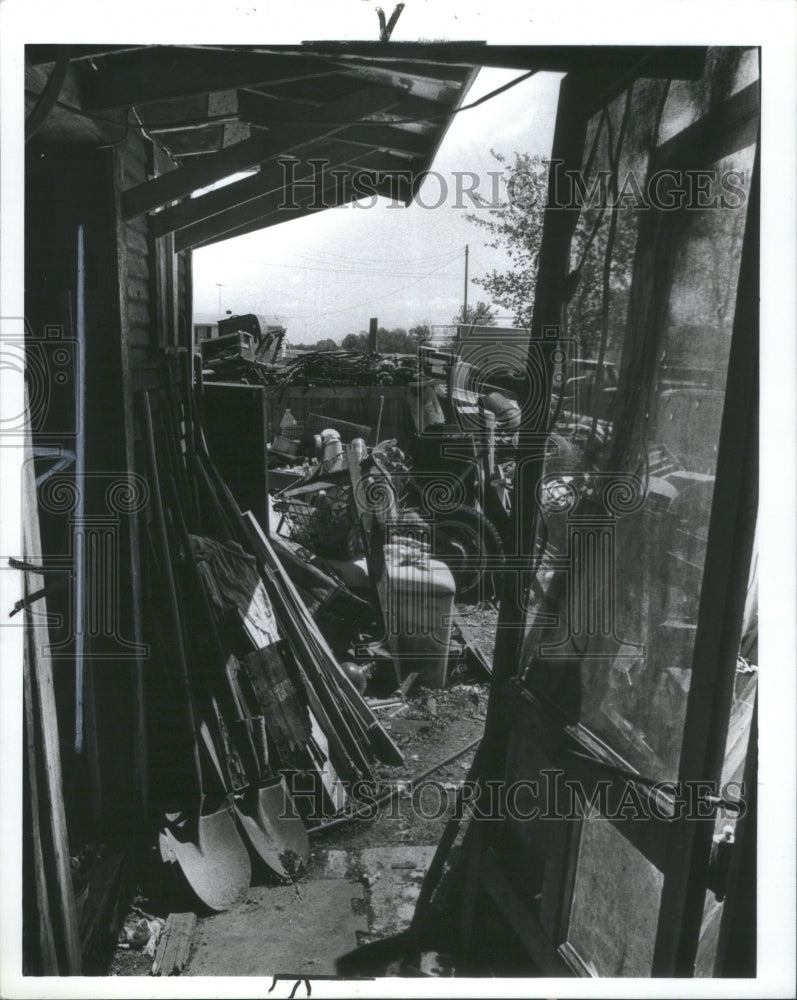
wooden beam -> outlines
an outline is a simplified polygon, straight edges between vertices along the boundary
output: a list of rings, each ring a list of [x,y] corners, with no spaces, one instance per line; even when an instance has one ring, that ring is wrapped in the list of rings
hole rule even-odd
[[[73,62],[115,55],[121,52],[137,51],[150,47],[150,46],[75,45],[71,46],[70,61]],[[60,45],[30,44],[25,46],[25,54],[26,62],[30,65],[39,65],[51,63],[57,61],[59,50],[67,46]]]
[[[251,221],[268,217],[280,211],[290,215],[309,205],[315,205],[317,210],[334,207],[342,202],[343,195],[358,174],[373,175],[391,172],[402,166],[390,155],[373,151],[362,156],[359,163],[342,163],[337,170],[347,167],[348,177],[332,176],[331,170],[322,180],[320,187],[289,193],[280,181],[275,189],[177,231],[175,235],[175,250],[179,250],[205,243],[208,238],[220,236],[244,226]],[[354,197],[362,197],[372,192],[381,193],[377,179],[372,185],[364,175],[359,185],[355,184],[351,192]],[[303,166],[304,176],[297,170],[297,180],[305,188],[313,183],[315,177],[314,168]]]
[[[120,53],[103,61],[94,73],[86,76],[84,82],[84,108],[94,111],[234,89],[249,85],[297,81],[309,76],[339,74],[339,68],[328,64],[323,58],[309,53],[303,56],[278,56],[207,50],[174,46],[154,46],[146,49]]]
[[[428,156],[431,142],[437,134],[413,132],[401,127],[387,124],[365,124],[344,129],[337,137],[342,141],[372,148],[381,148],[395,153]]]
[[[322,140],[339,132],[352,122],[370,114],[387,110],[393,106],[393,94],[383,89],[375,88],[362,91],[318,111],[316,124],[287,124],[223,149],[212,156],[131,188],[122,194],[123,218],[128,219],[182,197],[235,173]]]
[[[293,159],[291,167],[285,161],[265,166],[257,173],[194,198],[187,199],[150,217],[150,234],[160,236],[207,219],[269,193],[284,190],[288,178],[301,182],[314,179],[316,168],[310,163],[310,159],[324,161],[324,170],[334,169],[351,162],[361,156],[349,143],[333,142],[308,150],[305,156]]]
[[[35,747],[40,750],[43,779],[42,796],[48,807],[38,813],[47,829],[48,863],[45,875],[53,903],[50,913],[59,915],[56,947],[63,960],[63,974],[78,976],[81,972],[81,954],[70,861],[70,847],[65,813],[59,730],[51,653],[47,625],[46,596],[36,602],[36,611],[25,609],[24,653],[33,709]],[[30,431],[27,432],[25,445],[26,457],[22,467],[23,515],[22,533],[23,557],[27,564],[37,566],[43,564],[39,519],[39,511]],[[44,588],[44,579],[39,573],[25,572],[24,595],[27,599]]]
[[[388,63],[376,63],[363,57],[349,57],[338,63],[342,70],[364,69],[408,76],[419,82],[428,82],[437,85],[449,84],[455,87],[463,83],[471,72],[473,67],[450,64],[423,64],[416,62],[395,60],[391,59]]]
[[[193,244],[192,249],[196,250],[225,240],[249,234],[260,230],[308,216],[328,209],[323,206],[314,208],[311,204],[295,209],[280,209],[267,216],[253,219],[245,225],[233,230],[209,237],[202,242]],[[359,196],[348,192],[336,207],[353,201]],[[176,236],[176,241],[181,236],[179,232]]]
[[[222,147],[224,136],[224,124],[214,125],[201,128],[170,132],[163,140],[173,156],[180,156],[198,153],[213,153]]]
[[[345,68],[339,68],[337,73],[324,77],[322,82],[310,77],[289,84],[265,83],[253,88],[248,88],[242,92],[259,97],[263,97],[276,104],[279,113],[280,105],[294,104],[301,106],[307,104],[321,106],[325,103],[342,98],[367,86],[392,86],[391,81],[383,82],[364,81],[356,76],[346,72]]]
[[[659,78],[697,79],[702,71],[706,50],[705,46],[550,46],[488,45],[483,42],[443,42],[439,43],[393,42],[386,44],[354,41],[340,42],[306,42],[301,49],[334,58],[345,65],[350,58],[364,58],[380,63],[388,63],[395,59],[417,62],[421,66],[430,64],[504,68],[522,70],[588,73],[599,70],[615,69],[619,74],[643,58],[647,60],[643,76]],[[291,47],[269,47],[272,52],[291,51]]]
[[[318,118],[318,114],[329,102],[323,103],[318,108],[292,100],[295,92],[292,87],[285,97],[249,90],[242,90],[239,94],[239,115],[253,124],[271,128],[275,123],[295,121],[312,121]],[[400,88],[387,86],[383,90],[394,95],[394,101],[390,113],[401,118],[441,120],[450,113],[451,103],[430,100],[412,95]],[[381,88],[381,84],[359,81],[359,86],[348,88],[346,93],[339,94],[333,91],[336,100],[367,87]],[[313,91],[323,102],[324,90],[316,86]]]

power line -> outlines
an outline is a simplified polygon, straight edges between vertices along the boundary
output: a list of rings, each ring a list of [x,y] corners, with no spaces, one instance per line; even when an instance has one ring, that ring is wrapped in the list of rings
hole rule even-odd
[[[318,317],[324,317],[358,309],[393,296],[401,292],[423,280],[426,280],[434,275],[445,265],[442,264],[440,268],[434,269],[427,274],[410,282],[407,284],[384,295],[367,300],[348,307],[334,310],[324,310],[317,314]],[[312,318],[310,314],[290,317],[294,319]]]
[[[282,268],[292,270],[303,270],[342,275],[356,275],[361,277],[386,278],[402,278],[407,277],[420,279],[429,274],[428,270],[422,274],[415,272],[405,272],[393,270],[376,271],[359,268],[351,268],[314,266],[299,264],[266,263],[262,266]],[[441,277],[459,277],[457,273],[452,272],[447,275],[441,275]],[[453,262],[448,260],[440,264],[441,268]]]
[[[415,263],[419,259],[417,254],[406,257],[373,258],[373,257],[362,258],[323,249],[319,247],[312,249],[295,245],[300,255],[312,260],[317,256],[321,260],[328,257],[334,260],[371,264]],[[452,260],[458,256],[459,251],[449,250],[434,254],[422,254],[424,263],[441,261],[445,258]]]

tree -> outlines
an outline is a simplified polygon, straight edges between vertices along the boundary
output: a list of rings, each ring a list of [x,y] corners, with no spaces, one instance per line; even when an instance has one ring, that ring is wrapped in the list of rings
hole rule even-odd
[[[351,333],[345,336],[341,345],[345,350],[355,350],[366,351],[368,348],[368,334],[361,332],[358,334]]]
[[[330,338],[323,338],[316,342],[314,350],[319,351],[333,351],[338,349],[338,344]]]
[[[377,333],[377,350],[381,353],[413,354],[417,352],[418,346],[431,337],[431,326],[427,321],[409,330],[399,327],[391,329],[379,327]],[[368,351],[368,335],[364,330],[357,334],[351,333],[344,338],[341,345],[344,349]]]
[[[469,305],[466,312],[463,305],[458,312],[452,319],[452,323],[456,325],[479,326],[491,326],[496,325],[497,315],[497,311],[492,309],[484,301],[479,301],[475,307]]]
[[[619,333],[624,321],[626,299],[630,284],[638,215],[631,207],[608,209],[587,200],[579,212],[571,247],[571,271],[567,285],[562,321],[568,335],[578,341],[580,355],[597,354],[604,327],[608,321],[612,333]],[[491,149],[494,158],[506,169],[507,199],[496,206],[483,201],[484,213],[470,213],[467,218],[489,233],[488,246],[505,250],[510,262],[507,271],[493,270],[489,275],[473,279],[495,302],[512,311],[517,326],[531,326],[544,212],[547,199],[549,163],[538,156],[515,152],[511,159]]]
[[[409,329],[409,336],[414,340],[416,347],[428,341],[432,337],[431,325],[429,320]]]

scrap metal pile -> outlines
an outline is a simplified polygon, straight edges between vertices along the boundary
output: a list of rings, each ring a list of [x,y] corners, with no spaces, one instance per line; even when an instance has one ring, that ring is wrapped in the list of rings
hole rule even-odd
[[[301,385],[305,386],[342,384],[367,386],[374,385],[408,385],[417,373],[417,360],[410,358],[395,360],[386,356],[363,351],[338,349],[331,351],[317,351],[309,352],[280,365],[268,364],[238,356],[220,361],[213,368],[213,377],[221,381],[238,381],[248,384],[281,388],[290,385]]]

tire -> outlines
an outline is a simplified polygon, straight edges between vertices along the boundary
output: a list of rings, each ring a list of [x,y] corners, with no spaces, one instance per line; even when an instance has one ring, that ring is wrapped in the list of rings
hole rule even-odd
[[[503,547],[499,533],[487,517],[479,510],[473,507],[463,506],[452,511],[438,516],[434,522],[433,548],[435,558],[448,564],[456,585],[458,598],[477,594],[481,597],[493,597],[493,575],[501,572],[496,562],[503,563]]]

